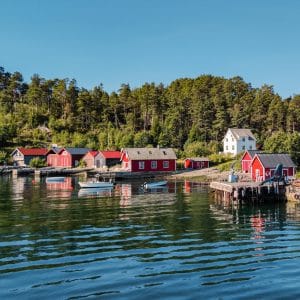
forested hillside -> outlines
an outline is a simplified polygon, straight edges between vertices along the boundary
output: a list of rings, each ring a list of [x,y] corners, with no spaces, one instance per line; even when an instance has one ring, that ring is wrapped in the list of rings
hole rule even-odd
[[[254,88],[240,77],[227,79],[204,74],[194,79],[188,78],[177,79],[167,86],[161,84],[147,83],[132,90],[128,84],[123,84],[118,91],[109,94],[99,85],[90,90],[78,87],[74,79],[46,79],[34,74],[29,82],[24,82],[20,72],[9,73],[1,66],[0,71],[0,138],[1,148],[20,146],[48,146],[53,143],[65,146],[85,146],[96,149],[118,149],[125,147],[156,145],[175,147],[181,154],[184,150],[186,155],[206,155],[220,150],[220,143],[228,127],[243,127],[252,129],[258,140],[258,144],[264,149],[277,152],[289,152],[297,159],[300,148],[300,94],[288,99],[283,99],[273,91],[273,87],[265,85],[259,88]]]

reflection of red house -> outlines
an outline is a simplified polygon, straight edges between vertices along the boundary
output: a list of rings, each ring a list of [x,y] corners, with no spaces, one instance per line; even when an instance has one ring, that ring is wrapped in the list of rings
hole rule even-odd
[[[47,158],[47,162],[48,166],[59,167],[74,167],[78,166],[79,162],[90,149],[86,148],[73,148],[67,147],[59,150],[59,152],[55,154],[53,150],[49,150]]]
[[[133,172],[147,172],[152,171],[150,172],[161,171],[176,171],[176,156],[172,148],[125,148],[121,150],[121,154],[122,168],[128,171]]]
[[[250,167],[252,160],[254,157],[256,153],[261,153],[261,151],[257,150],[246,150],[241,159],[242,167],[242,172],[247,173],[251,173]]]
[[[204,157],[197,157],[193,158],[189,158],[185,159],[184,164],[185,169],[199,169],[208,168],[209,166],[209,159]]]
[[[250,166],[251,170],[251,176],[253,180],[258,181],[262,181],[271,178],[274,174],[275,169],[278,164],[282,164],[283,168],[283,176],[290,177],[294,177],[296,168],[296,166],[293,162],[288,154],[273,154],[257,153],[254,157]]]

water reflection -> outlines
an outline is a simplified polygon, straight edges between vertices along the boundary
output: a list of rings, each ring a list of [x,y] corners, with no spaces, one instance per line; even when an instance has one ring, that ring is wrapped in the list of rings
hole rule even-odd
[[[109,197],[113,196],[113,187],[108,187],[106,188],[81,188],[78,192],[78,197],[82,198],[99,197]]]

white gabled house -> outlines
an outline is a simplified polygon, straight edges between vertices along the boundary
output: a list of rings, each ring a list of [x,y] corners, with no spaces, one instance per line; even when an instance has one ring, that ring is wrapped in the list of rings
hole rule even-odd
[[[250,129],[229,128],[227,131],[223,140],[223,152],[225,153],[229,153],[235,155],[246,150],[256,150],[256,140]]]

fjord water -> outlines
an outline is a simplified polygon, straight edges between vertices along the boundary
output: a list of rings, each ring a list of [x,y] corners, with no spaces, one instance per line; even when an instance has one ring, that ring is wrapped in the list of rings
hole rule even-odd
[[[16,179],[0,176],[0,299],[7,299],[152,299],[240,299],[269,298],[273,299],[300,298],[300,210],[297,205],[278,202],[232,207],[217,204],[209,196],[208,189],[198,184],[187,182],[169,182],[168,187],[148,192],[142,191],[138,184],[118,184],[114,190],[96,191],[89,193],[78,192],[76,179],[68,177],[66,183],[46,184],[44,180],[37,182],[30,178],[20,177]]]

